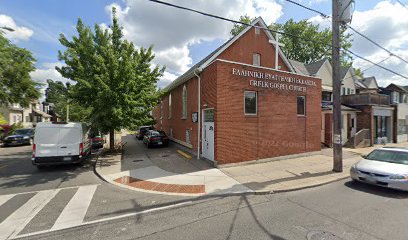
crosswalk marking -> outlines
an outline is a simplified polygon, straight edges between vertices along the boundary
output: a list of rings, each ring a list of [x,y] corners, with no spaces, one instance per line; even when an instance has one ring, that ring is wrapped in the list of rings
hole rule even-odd
[[[53,230],[57,229],[61,229],[76,226],[82,224],[88,208],[90,204],[97,187],[97,185],[92,185],[90,186],[80,187],[72,198],[66,206],[56,221],[51,229]]]
[[[22,206],[14,212],[0,224],[0,240],[11,238],[15,237],[18,233],[24,229],[24,228],[36,215],[50,200],[54,198],[59,191],[58,188],[54,190],[50,190],[39,192],[30,199]]]
[[[14,194],[10,194],[8,195],[0,195],[0,206],[1,206],[13,197],[16,195]]]

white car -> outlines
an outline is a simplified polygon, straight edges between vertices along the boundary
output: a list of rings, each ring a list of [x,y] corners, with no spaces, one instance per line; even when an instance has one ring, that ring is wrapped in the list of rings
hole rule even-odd
[[[408,148],[394,148],[384,147],[373,151],[351,167],[350,172],[350,177],[354,180],[378,186],[401,190],[408,191]]]
[[[85,157],[90,155],[91,151],[91,141],[89,137],[89,127],[83,123],[51,122],[39,122],[35,129],[32,159],[32,163],[38,167],[46,165],[53,165],[77,163],[82,163]]]

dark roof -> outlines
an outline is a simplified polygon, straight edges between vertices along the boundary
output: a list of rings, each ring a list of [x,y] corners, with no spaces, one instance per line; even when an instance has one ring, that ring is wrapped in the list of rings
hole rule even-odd
[[[323,59],[313,63],[307,64],[305,66],[308,71],[310,74],[311,75],[315,75],[320,69],[323,65],[324,63],[327,59],[325,58]]]
[[[296,73],[304,75],[310,75],[309,71],[307,69],[304,63],[294,60],[289,59],[289,61],[292,66],[296,72]]]
[[[350,68],[351,67],[341,67],[340,70],[340,79],[344,79],[344,77],[345,77],[347,73]]]
[[[366,77],[368,78],[361,79],[360,82],[361,82],[369,89],[378,89],[378,85],[376,80],[375,77]]]

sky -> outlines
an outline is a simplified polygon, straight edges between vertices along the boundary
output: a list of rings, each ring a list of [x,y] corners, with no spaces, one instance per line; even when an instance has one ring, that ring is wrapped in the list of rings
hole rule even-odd
[[[117,9],[119,20],[124,29],[125,38],[131,41],[137,46],[147,47],[152,45],[155,55],[154,64],[166,66],[166,70],[158,85],[163,88],[227,40],[233,24],[162,5],[145,0],[71,0],[67,1],[47,0],[36,1],[28,0],[0,0],[0,27],[12,27],[15,32],[6,32],[6,37],[19,47],[24,47],[31,51],[36,59],[36,70],[30,74],[35,81],[44,82],[48,79],[59,81],[67,81],[55,70],[55,66],[61,66],[65,63],[58,61],[58,50],[65,50],[58,40],[61,33],[71,39],[76,33],[75,26],[79,17],[86,25],[93,26],[97,23],[107,27],[111,22],[111,10],[114,5]],[[356,0],[351,26],[392,52],[408,60],[408,0],[400,0],[405,6],[393,0]],[[240,16],[247,14],[251,17],[261,16],[267,24],[275,22],[283,23],[292,18],[296,21],[306,19],[322,28],[331,26],[330,21],[322,18],[316,14],[284,0],[168,0],[168,2],[206,12],[238,20]],[[408,77],[408,64],[380,49],[359,36],[354,35],[352,51],[374,62],[384,61],[381,65]],[[375,76],[380,86],[386,86],[391,83],[408,85],[408,80],[387,72],[360,59],[355,59],[352,66],[365,70],[364,76]],[[331,0],[293,0],[295,1],[331,16]]]

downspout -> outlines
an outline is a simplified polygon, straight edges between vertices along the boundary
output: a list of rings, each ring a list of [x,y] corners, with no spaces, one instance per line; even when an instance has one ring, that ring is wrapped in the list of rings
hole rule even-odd
[[[200,100],[201,92],[200,88],[201,86],[201,79],[200,77],[196,72],[197,69],[199,74],[200,71],[197,67],[194,71],[194,75],[198,78],[198,119],[197,136],[197,159],[200,159],[200,143],[201,137],[200,139],[201,127],[201,108],[200,110],[201,104]]]

